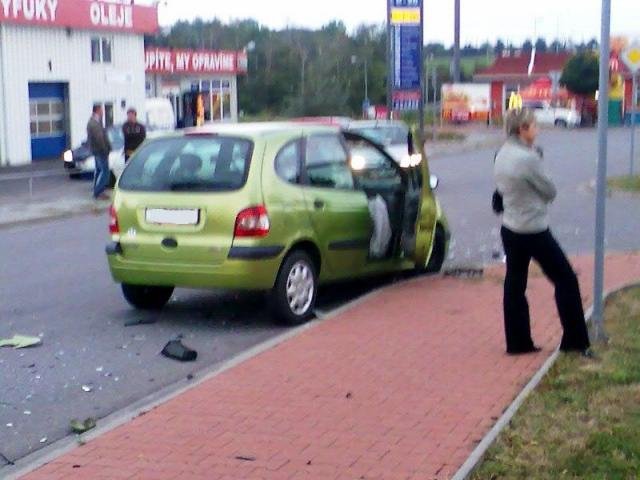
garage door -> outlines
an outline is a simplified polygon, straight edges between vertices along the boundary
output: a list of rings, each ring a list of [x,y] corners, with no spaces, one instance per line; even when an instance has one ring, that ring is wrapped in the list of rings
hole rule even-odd
[[[61,83],[29,83],[29,90],[31,144],[32,160],[38,160],[56,158],[60,156],[68,146],[68,137],[66,111],[67,84]]]

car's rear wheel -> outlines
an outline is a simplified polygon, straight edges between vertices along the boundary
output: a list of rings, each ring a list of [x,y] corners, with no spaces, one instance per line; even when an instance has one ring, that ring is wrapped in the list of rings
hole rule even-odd
[[[555,126],[566,128],[568,127],[568,124],[566,120],[561,119],[557,119],[555,122]]]
[[[158,310],[163,308],[170,299],[174,291],[174,287],[144,286],[140,285],[122,284],[121,288],[124,296],[128,303],[137,309],[146,310]]]
[[[312,317],[317,294],[317,278],[316,267],[308,254],[302,251],[295,251],[286,257],[279,271],[272,294],[272,309],[277,320],[286,325],[299,325],[304,323]]]
[[[444,229],[441,225],[437,225],[434,237],[434,242],[428,264],[424,270],[425,273],[436,273],[440,272],[446,258],[446,235]]]

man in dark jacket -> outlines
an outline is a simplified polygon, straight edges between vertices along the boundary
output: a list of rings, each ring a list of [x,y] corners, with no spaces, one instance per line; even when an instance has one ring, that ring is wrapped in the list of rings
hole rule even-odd
[[[127,122],[123,125],[122,129],[124,137],[124,144],[125,162],[127,162],[136,149],[142,144],[146,137],[146,130],[144,126],[137,121],[137,113],[134,108],[130,108],[127,113]]]
[[[104,193],[109,184],[110,175],[108,158],[112,148],[108,137],[107,132],[102,123],[103,113],[102,105],[94,105],[93,109],[93,113],[87,125],[87,135],[89,146],[95,160],[94,185],[94,190],[93,194],[95,199],[109,199],[109,196]]]

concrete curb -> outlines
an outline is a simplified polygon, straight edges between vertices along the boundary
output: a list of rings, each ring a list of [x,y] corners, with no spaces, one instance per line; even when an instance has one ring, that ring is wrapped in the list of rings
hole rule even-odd
[[[99,205],[88,206],[76,209],[69,209],[48,213],[44,213],[40,215],[35,215],[25,219],[4,221],[0,219],[0,230],[13,228],[13,227],[29,225],[42,223],[53,220],[57,220],[71,218],[78,216],[89,215],[101,215],[108,211],[108,205]]]
[[[396,282],[375,289],[327,313],[316,312],[317,319],[256,345],[226,361],[204,368],[194,373],[194,380],[181,380],[139,400],[130,405],[99,420],[98,427],[85,434],[78,436],[69,435],[41,449],[18,460],[12,465],[0,467],[0,477],[4,480],[15,480],[51,462],[78,447],[80,439],[84,443],[91,441],[112,430],[169,401],[183,393],[287,341],[313,328],[326,321],[330,321],[341,314],[389,288],[396,286],[402,282]]]
[[[545,376],[556,361],[560,353],[558,347],[531,379],[499,419],[491,430],[485,436],[473,451],[469,457],[452,478],[451,480],[466,480],[473,472],[483,459],[486,453],[502,431],[508,426],[510,422],[526,399],[535,389]],[[614,295],[640,286],[640,281],[636,281],[631,283],[609,291],[605,292],[605,302]],[[593,306],[591,306],[585,314],[587,323],[591,322],[593,314]]]

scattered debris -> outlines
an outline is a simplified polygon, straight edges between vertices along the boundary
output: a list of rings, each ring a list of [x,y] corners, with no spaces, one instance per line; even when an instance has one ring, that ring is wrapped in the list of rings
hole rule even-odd
[[[93,387],[89,385],[83,385],[82,388],[83,391],[87,393],[91,392],[93,391]]]
[[[312,461],[310,460],[306,463],[308,466],[312,465]]]
[[[134,337],[134,341],[144,341],[146,340],[146,336],[142,334],[140,334],[135,336]]]
[[[484,268],[468,267],[456,267],[444,271],[444,277],[453,277],[476,278],[484,276]]]
[[[194,375],[192,374],[188,374],[187,376],[187,380],[192,380],[194,379]]]
[[[86,419],[82,422],[76,419],[71,420],[70,425],[72,431],[77,434],[82,434],[96,427],[96,420],[91,417]]]
[[[345,398],[350,399],[352,398],[352,394],[353,393],[349,392],[347,393]]]
[[[8,423],[7,422],[6,427],[11,428],[13,427],[13,423]]]
[[[28,410],[26,410],[22,413],[24,413],[24,415],[31,415],[32,412]]]
[[[37,346],[42,344],[41,338],[21,335],[14,335],[13,338],[7,339],[0,339],[0,347],[14,347],[14,349],[19,349]]]
[[[96,372],[100,373],[103,372],[103,367],[101,366],[96,368]]]
[[[243,461],[247,461],[252,462],[256,460],[256,458],[255,457],[243,456],[236,456],[235,459]]]
[[[131,326],[144,325],[154,324],[158,321],[156,319],[148,318],[135,318],[137,319],[132,319],[125,322],[124,326],[127,327]]]
[[[42,444],[47,442],[47,437],[42,437],[44,438],[40,439],[40,443]]]
[[[165,346],[161,353],[163,356],[185,362],[190,361],[195,361],[197,357],[197,352],[188,348],[179,340],[172,340]]]
[[[77,464],[75,464],[71,467],[74,469],[82,468],[81,467],[81,465]]]

